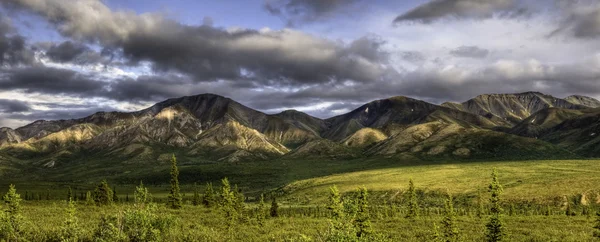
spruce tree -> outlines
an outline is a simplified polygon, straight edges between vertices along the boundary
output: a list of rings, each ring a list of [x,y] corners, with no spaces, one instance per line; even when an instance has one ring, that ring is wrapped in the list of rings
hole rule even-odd
[[[227,222],[228,228],[231,228],[237,219],[238,217],[237,211],[235,208],[235,199],[236,199],[232,190],[229,182],[227,178],[222,179],[221,200],[221,209]]]
[[[212,183],[207,183],[204,193],[202,203],[205,207],[209,208],[213,207],[216,203],[217,201],[215,191],[214,191]]]
[[[409,180],[409,184],[408,193],[409,199],[407,218],[415,218],[419,216],[419,209],[417,197],[416,193],[416,189],[414,185],[414,183],[412,179]]]
[[[86,205],[91,206],[95,205],[94,199],[93,199],[90,191],[87,191],[86,194],[85,198],[86,204]]]
[[[328,207],[327,207],[331,214],[331,218],[335,221],[339,221],[344,219],[344,206],[341,199],[341,196],[337,187],[337,186],[333,185],[330,189],[329,199],[328,203]]]
[[[167,205],[169,208],[176,209],[180,209],[182,206],[182,197],[180,191],[178,178],[179,174],[176,158],[174,154],[173,155],[171,161],[171,173],[170,171],[171,179],[170,181],[171,189],[167,199]]]
[[[459,236],[459,231],[456,224],[456,212],[453,206],[452,196],[449,193],[448,198],[445,202],[444,217],[442,221],[444,241],[449,242],[455,242],[460,241]]]
[[[18,241],[21,233],[22,219],[20,202],[22,200],[20,196],[16,191],[15,186],[11,184],[7,193],[3,196],[3,200],[6,206],[6,210],[4,212],[4,218],[0,217],[4,221],[0,221],[0,238],[4,238],[8,241]]]
[[[144,185],[142,181],[140,181],[140,183],[136,188],[134,192],[134,201],[137,206],[141,206],[143,207],[146,203],[150,201],[150,194],[148,190]]]
[[[273,217],[278,217],[279,215],[279,206],[275,196],[272,196],[272,198],[270,210],[270,216]]]
[[[238,214],[242,214],[244,211],[245,207],[245,203],[246,198],[243,193],[242,194],[239,188],[236,183],[236,185],[234,187],[233,191],[235,199],[235,203],[234,206]]]
[[[256,210],[256,218],[257,222],[260,226],[264,226],[267,214],[266,207],[267,206],[264,200],[264,194],[261,194],[260,196],[259,203]]]
[[[72,200],[73,200],[73,192],[70,186],[69,185],[67,193],[67,197],[66,201],[68,202]]]
[[[490,201],[491,205],[490,212],[491,216],[489,221],[486,225],[487,230],[486,235],[486,240],[490,242],[502,241],[505,235],[503,222],[501,221],[502,209],[500,203],[500,196],[503,190],[498,178],[497,170],[494,168],[492,175],[492,181],[489,186],[489,191],[491,194]]]
[[[66,212],[67,212],[67,217],[63,223],[60,229],[60,241],[78,241],[82,234],[80,228],[79,228],[77,219],[75,215],[76,211],[75,204],[74,200],[72,198],[67,201],[68,205]]]
[[[97,206],[103,206],[112,204],[113,200],[113,192],[111,188],[109,186],[106,180],[103,180],[96,188],[94,192],[94,201]]]
[[[200,205],[201,201],[200,200],[200,196],[197,185],[195,182],[193,186],[194,192],[192,202],[193,205],[196,206]]]
[[[116,187],[114,185],[112,191],[113,191],[112,195],[113,193],[112,199],[114,203],[119,202],[119,199],[116,191]]]
[[[371,227],[370,214],[368,202],[367,198],[368,194],[366,187],[361,187],[358,192],[358,195],[356,203],[357,205],[356,217],[354,222],[355,226],[356,234],[357,237],[364,237],[369,235],[373,232]]]

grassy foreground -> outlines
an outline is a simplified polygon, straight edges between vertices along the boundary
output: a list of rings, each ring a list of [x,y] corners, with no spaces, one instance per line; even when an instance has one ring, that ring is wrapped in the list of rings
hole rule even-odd
[[[444,200],[449,193],[455,198],[456,224],[460,234],[460,241],[483,241],[490,208],[488,190],[491,171],[496,167],[504,192],[500,198],[506,235],[504,241],[598,241],[593,238],[596,213],[599,209],[600,160],[557,160],[553,161],[517,161],[428,164],[370,167],[364,170],[356,169],[362,166],[355,161],[350,163],[351,168],[336,167],[329,170],[311,171],[310,165],[318,161],[309,161],[302,166],[290,161],[286,162],[289,170],[294,166],[303,168],[295,173],[282,173],[273,181],[266,181],[262,187],[257,179],[247,180],[252,185],[244,186],[245,179],[233,178],[242,187],[248,187],[246,202],[234,222],[225,214],[226,210],[219,207],[192,206],[192,186],[187,182],[182,186],[184,207],[178,210],[168,209],[164,204],[169,185],[151,186],[150,191],[155,199],[152,211],[143,210],[142,215],[135,213],[139,208],[133,202],[134,184],[118,184],[119,202],[106,206],[96,206],[81,200],[75,203],[75,213],[70,213],[65,199],[68,185],[90,190],[94,188],[75,184],[63,183],[59,187],[52,183],[16,182],[18,193],[25,197],[25,191],[29,192],[29,199],[21,202],[22,227],[20,241],[60,241],[67,223],[78,231],[78,239],[61,241],[107,241],[98,239],[98,231],[103,218],[114,217],[117,224],[133,213],[142,225],[154,220],[161,227],[159,241],[331,241],[331,212],[327,208],[330,187],[336,185],[343,194],[343,201],[351,201],[358,187],[366,187],[369,192],[369,212],[373,231],[380,236],[381,241],[432,241],[434,237],[434,224],[440,225],[444,217]],[[269,217],[262,223],[257,218],[256,191],[263,191],[278,199],[280,207],[277,217]],[[420,216],[407,219],[408,201],[407,187],[410,179],[414,180]],[[332,164],[322,163],[312,168],[328,167]],[[219,182],[214,180],[216,193],[220,191]],[[293,181],[286,185],[275,186],[286,180]],[[8,205],[1,205],[0,210],[8,210]],[[325,174],[318,177],[303,179],[312,175]],[[273,165],[267,169],[282,171]],[[73,218],[77,221],[75,228],[70,222]],[[74,196],[79,198],[79,192],[75,191]],[[331,175],[333,170],[341,173]],[[32,198],[32,192],[39,195]],[[2,186],[3,193],[8,188]]]

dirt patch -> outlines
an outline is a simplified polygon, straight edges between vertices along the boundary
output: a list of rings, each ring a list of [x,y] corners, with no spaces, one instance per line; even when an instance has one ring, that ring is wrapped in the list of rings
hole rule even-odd
[[[459,149],[454,150],[452,154],[456,156],[466,157],[470,156],[471,152],[469,149],[465,148],[459,148]]]
[[[426,153],[429,155],[437,155],[442,153],[446,151],[446,147],[444,146],[436,146],[432,148]]]

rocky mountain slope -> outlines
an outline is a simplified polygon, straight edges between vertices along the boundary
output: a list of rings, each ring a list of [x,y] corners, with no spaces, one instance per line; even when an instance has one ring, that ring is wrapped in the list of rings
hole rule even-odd
[[[266,114],[247,107],[231,99],[211,94],[205,94],[169,99],[137,112],[101,112],[79,119],[47,121],[41,120],[16,129],[0,128],[0,156],[24,160],[35,160],[35,164],[46,167],[57,167],[70,160],[80,160],[84,157],[110,157],[129,162],[157,161],[175,152],[188,160],[215,162],[234,162],[271,159],[282,157],[293,159],[316,157],[342,159],[362,157],[406,155],[422,158],[446,158],[450,159],[565,156],[574,155],[566,149],[588,156],[599,155],[598,124],[599,110],[590,108],[600,106],[600,102],[592,98],[581,96],[572,96],[562,99],[539,93],[481,95],[464,103],[448,103],[437,105],[405,97],[395,97],[370,102],[348,113],[323,120],[298,111],[290,110],[275,114]]]
[[[483,116],[492,120],[503,120],[512,126],[517,124],[533,114],[543,109],[554,107],[555,108],[578,109],[593,108],[600,104],[598,101],[592,98],[581,96],[571,96],[565,99],[558,98],[537,92],[524,92],[526,93],[508,94],[488,94],[480,95],[474,98],[460,104],[454,103],[444,103],[443,106]]]

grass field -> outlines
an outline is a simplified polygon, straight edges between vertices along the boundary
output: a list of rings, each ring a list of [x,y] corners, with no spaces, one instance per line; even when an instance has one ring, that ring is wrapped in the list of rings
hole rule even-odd
[[[504,191],[501,198],[508,241],[593,241],[594,212],[599,208],[600,160],[489,161],[481,162],[424,162],[414,163],[389,159],[374,160],[328,161],[318,160],[282,160],[232,164],[180,164],[182,188],[185,204],[182,210],[167,209],[163,204],[168,190],[168,166],[163,165],[135,170],[136,164],[125,165],[122,173],[107,172],[110,184],[116,186],[121,202],[107,207],[88,206],[81,201],[76,206],[76,214],[82,234],[80,241],[92,241],[93,234],[102,216],[121,214],[134,208],[132,202],[124,202],[126,194],[132,201],[135,182],[150,176],[143,173],[152,168],[154,176],[147,184],[159,208],[153,213],[172,220],[168,228],[162,235],[162,241],[327,241],[330,218],[326,207],[329,187],[336,185],[344,195],[344,199],[351,198],[357,188],[363,186],[369,190],[373,228],[386,241],[432,241],[434,223],[439,225],[443,217],[440,212],[447,192],[455,196],[455,206],[458,213],[457,224],[463,241],[483,241],[487,214],[481,218],[476,216],[479,194],[486,205],[489,195],[487,191],[492,169],[496,168]],[[59,231],[67,216],[65,199],[68,187],[73,187],[76,196],[93,189],[101,177],[76,173],[70,178],[51,170],[45,173],[45,179],[32,180],[25,177],[2,178],[0,191],[6,192],[9,183],[14,183],[21,196],[39,194],[34,200],[23,201],[24,237],[34,241],[50,240]],[[221,177],[229,177],[233,184],[239,184],[248,199],[243,217],[232,229],[226,229],[226,222],[220,209],[191,206],[192,183],[212,182],[218,192]],[[281,207],[279,217],[268,219],[262,227],[254,221],[257,194],[262,192],[276,196]],[[406,188],[411,178],[418,189],[421,217],[406,219]],[[575,216],[565,216],[567,207],[573,210]],[[551,210],[551,215],[544,215],[545,208]],[[39,172],[28,176],[42,178]],[[82,170],[82,166],[71,169]],[[48,193],[51,200],[45,200]]]

